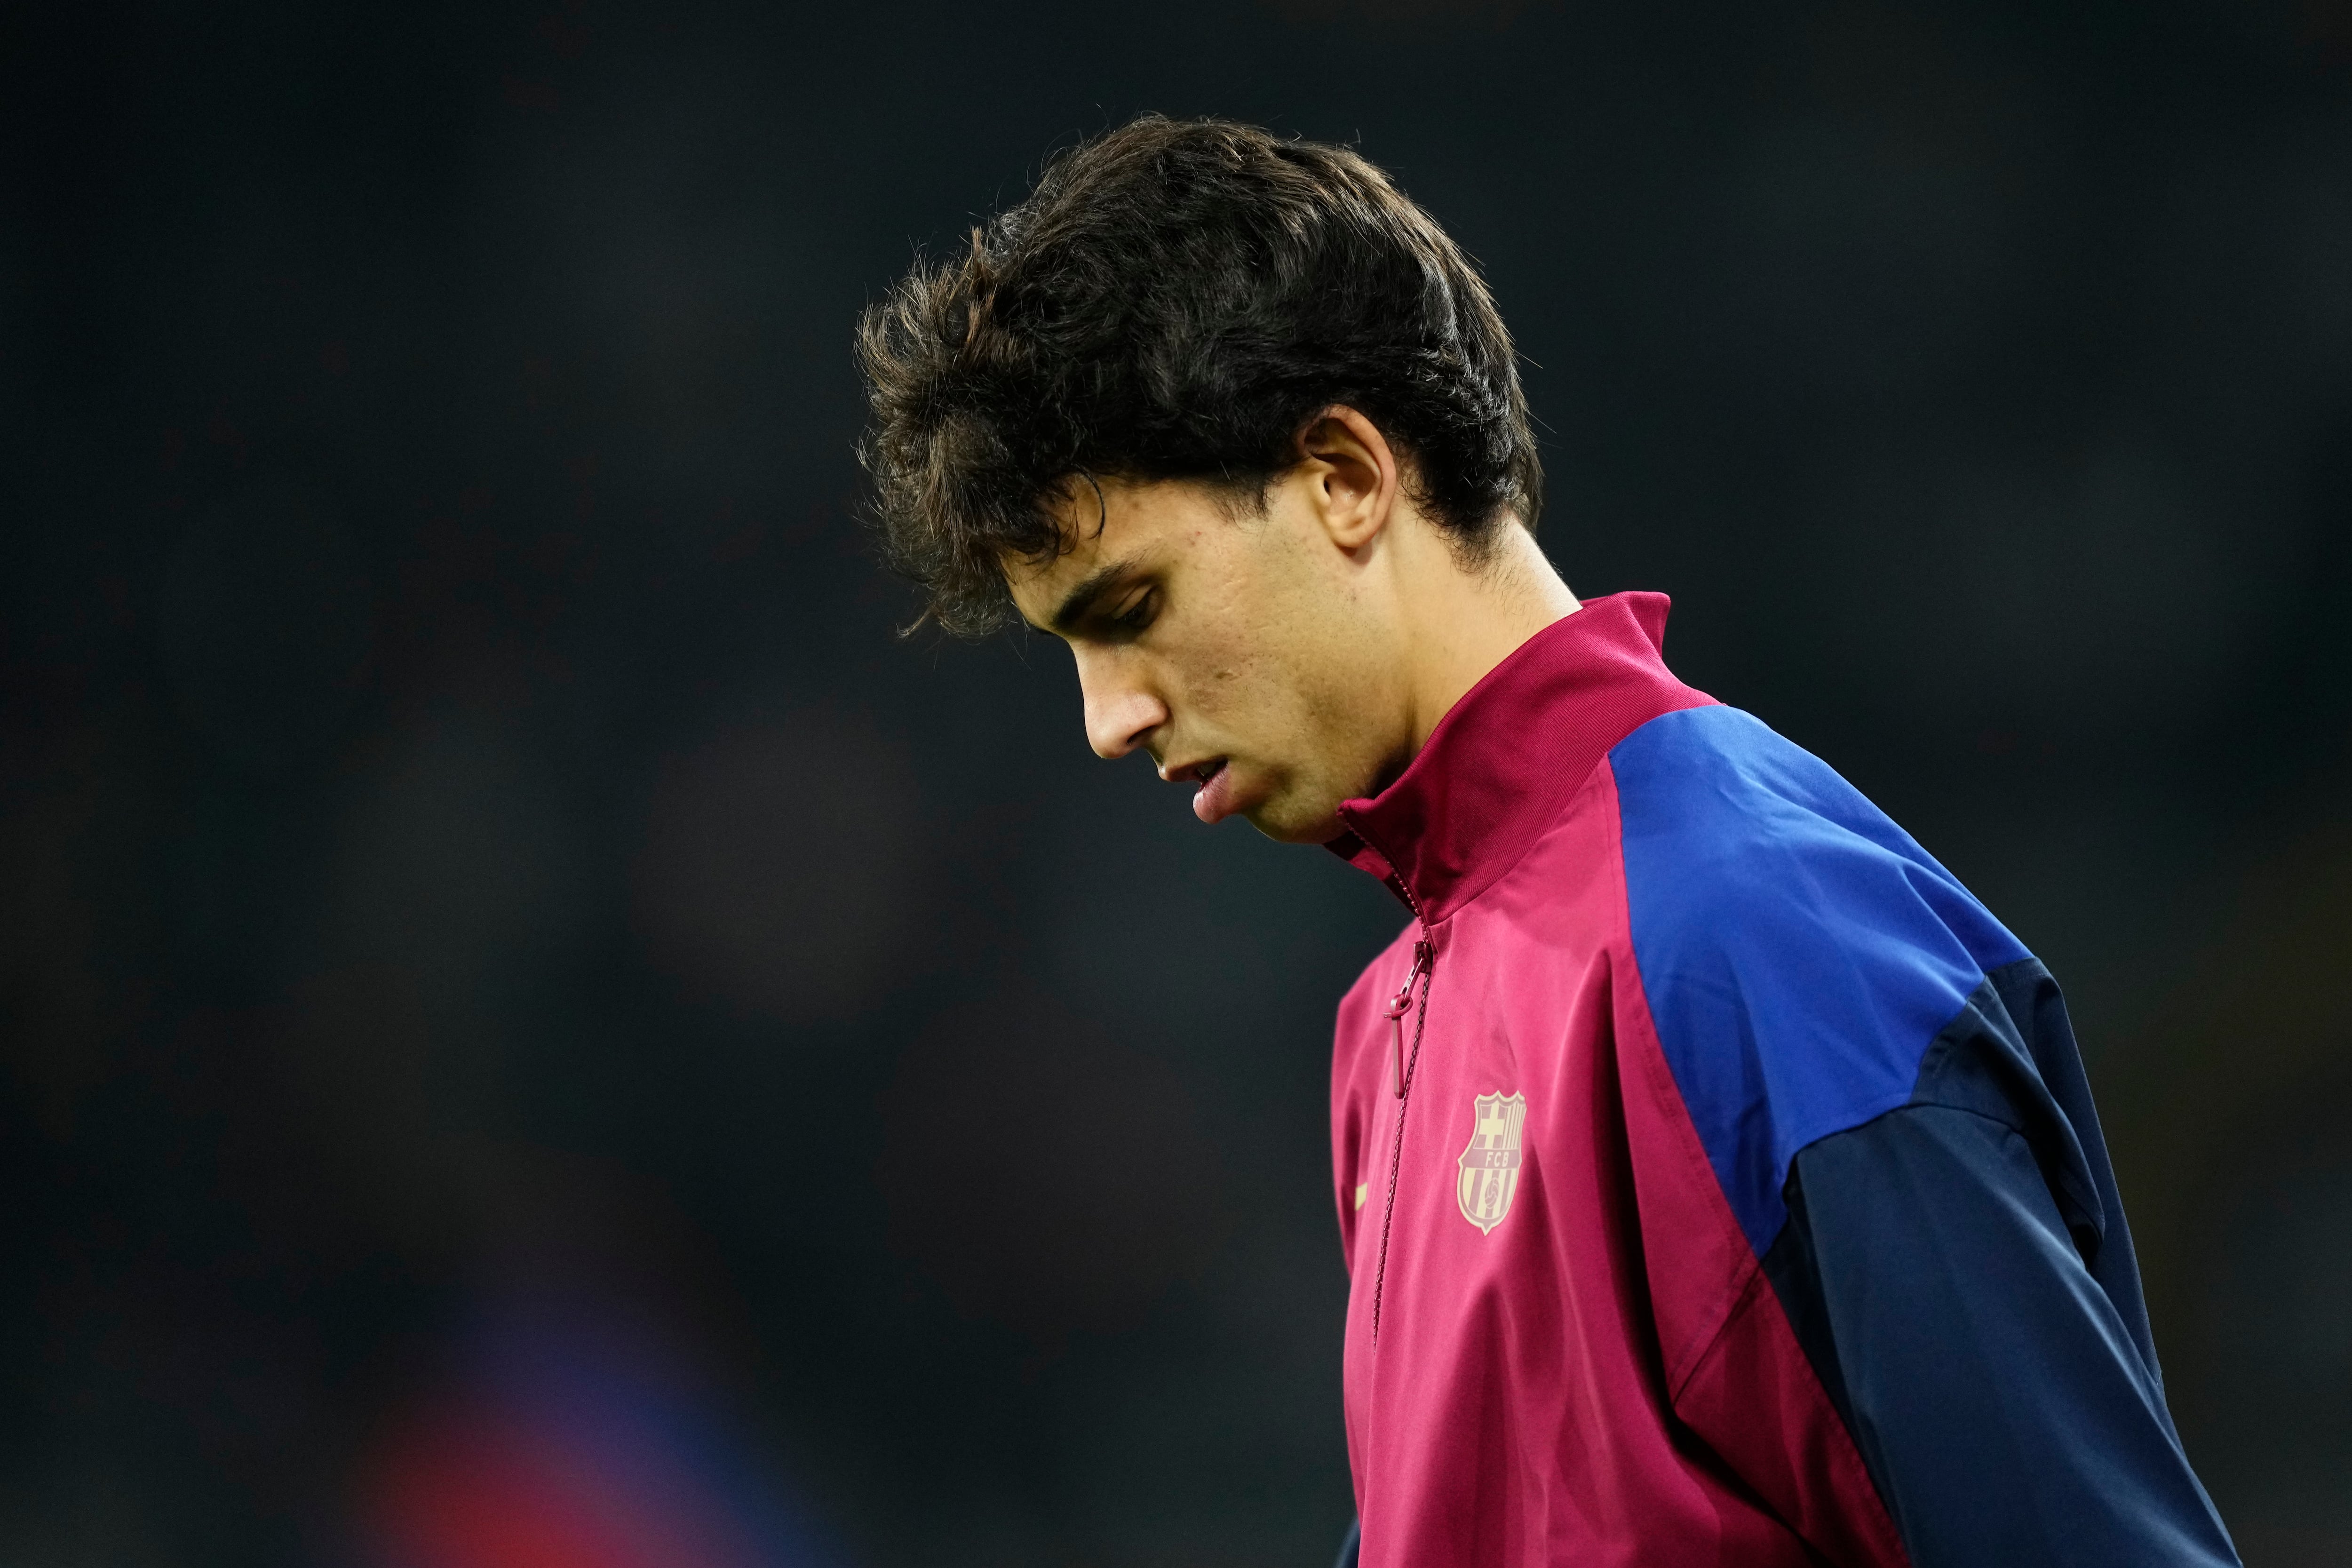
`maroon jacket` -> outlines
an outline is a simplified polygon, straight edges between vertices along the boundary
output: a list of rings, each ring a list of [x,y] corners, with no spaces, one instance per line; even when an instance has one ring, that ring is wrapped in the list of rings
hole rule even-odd
[[[2126,1231],[2061,1003],[2040,964],[1934,860],[1826,767],[1751,719],[1678,682],[1660,661],[1665,599],[1628,594],[1597,601],[1537,636],[1459,702],[1391,788],[1344,806],[1340,854],[1389,882],[1417,917],[1341,1004],[1333,1074],[1334,1177],[1351,1288],[1344,1354],[1347,1432],[1367,1568],[1548,1568],[1556,1564],[2234,1563],[2166,1414]]]

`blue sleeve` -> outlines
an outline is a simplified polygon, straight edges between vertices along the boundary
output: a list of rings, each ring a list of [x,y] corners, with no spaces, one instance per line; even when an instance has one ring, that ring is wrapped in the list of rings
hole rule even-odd
[[[1667,1066],[1734,1216],[1753,1245],[1813,1367],[1851,1432],[1917,1568],[2235,1564],[2231,1543],[2185,1458],[2168,1414],[2130,1237],[2063,998],[2045,969],[1946,868],[1828,767],[1747,714],[1717,706],[1654,718],[1612,748],[1631,937],[1642,986]]]
[[[1843,1412],[1916,1568],[2237,1564],[2228,1534],[2186,1458],[2168,1413],[2112,1178],[2086,1096],[2067,1114],[2080,1072],[2053,984],[2031,963],[1990,979],[1931,1049],[1911,1103],[1800,1151],[1785,1189],[1790,1220],[1766,1265],[1816,1368]],[[2011,1001],[2040,1022],[2032,1044],[2010,1013]]]
[[[1336,1559],[1335,1568],[1358,1568],[1360,1542],[1360,1521],[1351,1523]]]

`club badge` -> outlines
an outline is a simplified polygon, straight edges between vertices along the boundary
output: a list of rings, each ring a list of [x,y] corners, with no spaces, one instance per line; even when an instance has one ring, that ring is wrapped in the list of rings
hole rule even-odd
[[[1489,1233],[1507,1216],[1522,1171],[1521,1131],[1526,1115],[1526,1100],[1522,1094],[1478,1096],[1474,1103],[1472,1136],[1458,1163],[1457,1200],[1464,1217],[1484,1233]]]

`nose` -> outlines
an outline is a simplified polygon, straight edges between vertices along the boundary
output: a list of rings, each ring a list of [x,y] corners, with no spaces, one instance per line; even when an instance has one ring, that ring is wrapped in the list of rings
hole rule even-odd
[[[1116,760],[1145,743],[1152,732],[1167,721],[1169,715],[1165,703],[1130,673],[1119,668],[1120,661],[1078,652],[1077,660],[1087,733],[1091,747],[1100,757]]]

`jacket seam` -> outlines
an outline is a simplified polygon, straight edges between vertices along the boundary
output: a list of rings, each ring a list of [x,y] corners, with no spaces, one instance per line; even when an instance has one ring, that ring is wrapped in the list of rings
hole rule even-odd
[[[1477,885],[1476,891],[1465,895],[1448,908],[1447,918],[1475,904],[1517,869],[1559,826],[1584,793],[1592,788],[1595,778],[1611,763],[1615,748],[1648,725],[1674,714],[1710,707],[1726,707],[1720,700],[1686,688],[1700,699],[1696,702],[1661,710],[1638,721],[1601,752],[1584,775],[1564,794],[1552,814],[1515,855]],[[1619,826],[1613,814],[1610,830],[1612,844],[1620,847],[1619,861],[1622,868],[1622,846],[1619,842]]]
[[[1608,802],[1602,815],[1608,854],[1617,868],[1613,895],[1618,929],[1623,933],[1624,954],[1647,1026],[1645,1044],[1637,1042],[1634,1053],[1651,1093],[1660,1097],[1679,1133],[1673,1142],[1686,1172],[1700,1190],[1714,1194],[1717,1202],[1709,1208],[1719,1242],[1746,1262],[1728,1275],[1716,1298],[1699,1311],[1700,1327],[1684,1346],[1671,1352],[1661,1339],[1660,1352],[1671,1403],[1731,1320],[1733,1309],[1749,1286],[1747,1271],[1761,1268],[1699,1138],[1657,1033],[1647,986],[1632,940],[1630,893],[1623,872],[1622,804],[1617,795],[1613,767],[1605,755],[1594,773],[1608,772]]]
[[[1909,1563],[1909,1549],[1851,1428],[1829,1399],[1820,1373],[1800,1344],[1797,1357],[1810,1384],[1821,1398],[1820,1410],[1843,1440],[1834,1446],[1832,1464],[1858,1479],[1860,1489],[1875,1507],[1871,1533],[1880,1536],[1880,1545],[1895,1550],[1896,1563]],[[1669,1398],[1678,1410],[1684,1394],[1710,1363],[1731,1327],[1746,1312],[1766,1310],[1759,1302],[1768,1298],[1775,1309],[1780,1301],[1760,1259],[1754,1261],[1738,1296]]]
[[[1692,1355],[1679,1377],[1669,1379],[1668,1403],[1679,1406],[1682,1397],[1704,1368],[1729,1330],[1768,1279],[1760,1260],[1751,1258],[1742,1271],[1744,1278],[1730,1297],[1721,1316]]]

